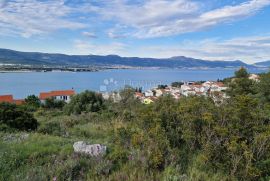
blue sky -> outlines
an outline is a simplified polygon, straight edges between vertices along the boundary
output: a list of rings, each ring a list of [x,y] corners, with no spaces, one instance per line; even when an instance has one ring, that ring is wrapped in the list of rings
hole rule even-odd
[[[248,63],[270,60],[270,0],[41,0],[0,0],[0,47],[24,51],[34,51],[54,53],[77,54],[97,54],[101,55],[116,54],[123,56],[160,57],[184,56],[212,60],[242,60]]]

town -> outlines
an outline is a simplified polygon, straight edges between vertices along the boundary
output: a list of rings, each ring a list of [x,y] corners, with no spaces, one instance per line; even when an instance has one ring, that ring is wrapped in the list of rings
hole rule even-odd
[[[221,81],[200,81],[196,82],[192,81],[186,82],[175,82],[170,85],[158,85],[158,86],[143,92],[141,88],[136,88],[134,96],[138,99],[144,104],[150,104],[156,101],[160,97],[166,95],[170,95],[177,100],[181,99],[181,97],[194,96],[203,96],[210,97],[217,103],[222,102],[227,96],[225,92],[227,90],[227,86]],[[41,103],[44,103],[46,100],[51,98],[68,103],[70,102],[72,96],[76,94],[74,90],[59,90],[57,91],[45,92],[41,92],[39,96]],[[14,104],[19,105],[23,104],[25,100],[23,99],[14,99],[12,95],[0,95],[0,103],[5,102]],[[113,93],[102,93],[103,98],[106,99],[112,98],[116,102],[122,99],[119,93],[111,92]],[[259,81],[259,76],[256,74],[250,74],[249,79],[256,81]]]
[[[139,92],[136,92],[135,95],[142,103],[147,104],[151,104],[161,96],[168,95],[170,95],[177,100],[184,96],[186,97],[189,96],[207,96],[211,97],[218,102],[219,98],[226,98],[225,90],[228,88],[221,82],[211,81],[208,81],[204,82],[179,82],[177,85],[179,86],[167,85],[159,85],[159,86],[152,89],[148,90],[143,93]]]

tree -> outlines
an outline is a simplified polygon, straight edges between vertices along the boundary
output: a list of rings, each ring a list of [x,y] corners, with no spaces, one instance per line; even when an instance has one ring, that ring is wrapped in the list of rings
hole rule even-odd
[[[182,82],[174,82],[170,85],[173,87],[177,87],[180,88],[182,84],[183,85],[185,83]]]
[[[269,72],[265,74],[263,74],[261,75],[260,80],[258,84],[258,95],[261,101],[270,103],[270,72]]]
[[[137,91],[131,87],[125,87],[124,89],[120,90],[120,92],[119,93],[121,98],[120,103],[125,105],[130,103],[136,100],[136,98],[134,96],[135,92]]]
[[[165,85],[158,85],[158,89],[164,89],[169,86]]]
[[[203,155],[208,164],[212,166],[212,168],[217,168],[226,172],[232,178],[236,178],[242,180],[258,180],[259,176],[268,171],[264,171],[258,167],[258,164],[264,163],[264,160],[270,152],[265,151],[270,147],[265,145],[270,142],[264,135],[269,134],[269,123],[266,122],[263,112],[257,99],[249,95],[237,95],[230,99],[229,99],[216,110],[216,117],[209,128],[205,127],[204,130],[211,130],[204,133],[202,137]],[[257,149],[261,150],[262,155],[258,157]]]
[[[32,130],[36,130],[38,125],[38,124],[37,120],[33,117],[33,115],[21,109],[15,105],[14,104],[2,103],[0,105],[0,125],[6,125],[11,128],[14,128],[20,130],[27,131]]]
[[[135,92],[142,93],[142,87],[137,88],[136,86],[135,91]]]
[[[61,100],[57,100],[54,98],[49,98],[47,99],[46,99],[44,104],[42,105],[44,108],[51,109],[62,109],[65,105],[66,103],[65,102]]]
[[[232,97],[234,97],[238,95],[254,95],[256,94],[256,90],[254,86],[255,86],[256,82],[252,80],[249,79],[249,75],[246,69],[242,67],[237,71],[235,73],[235,78],[231,79],[231,81],[229,84],[229,89],[227,90],[227,94]]]
[[[25,99],[25,103],[27,107],[29,107],[34,110],[40,107],[41,103],[40,99],[36,96],[35,95],[31,95],[29,96]]]
[[[104,100],[101,94],[96,93],[91,91],[86,91],[72,97],[70,103],[66,105],[64,109],[67,114],[80,114],[83,112],[97,112],[103,109],[104,105]]]
[[[117,105],[116,108],[119,110],[121,110],[120,113],[121,114],[127,119],[130,120],[134,117],[135,113],[136,110],[139,105],[141,105],[140,101],[133,95],[135,95],[135,91],[132,87],[128,87],[128,86],[119,91],[120,96],[120,100]],[[118,110],[117,112],[119,113]]]
[[[247,71],[244,67],[242,67],[237,71],[235,73],[235,78],[248,78],[249,76],[248,72]]]

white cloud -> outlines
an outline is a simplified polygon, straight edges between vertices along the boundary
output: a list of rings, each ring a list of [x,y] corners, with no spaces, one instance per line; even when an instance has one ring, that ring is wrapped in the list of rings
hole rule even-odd
[[[147,29],[140,30],[135,36],[142,37],[152,37],[167,36],[180,34],[190,32],[195,32],[207,28],[215,26],[222,23],[234,21],[238,19],[244,18],[252,15],[266,6],[270,4],[270,0],[251,0],[251,1],[238,5],[232,6],[228,6],[218,9],[203,13],[199,16],[195,16],[190,18],[185,18],[176,20],[160,26],[154,26]]]
[[[139,1],[142,3],[135,3],[131,4],[130,1],[124,0],[112,0],[111,3],[104,4],[104,10],[102,7],[99,12],[108,19],[113,18],[117,18],[121,22],[125,24],[140,28],[141,27],[146,27],[158,25],[164,22],[169,21],[173,19],[175,20],[182,17],[187,17],[197,11],[199,7],[197,3],[191,1],[183,0],[157,0]]]
[[[94,33],[85,31],[81,33],[83,34],[81,35],[91,38],[97,38],[97,35]]]
[[[158,37],[175,35],[190,32],[195,32],[207,28],[215,26],[219,24],[236,20],[248,17],[259,11],[270,4],[270,0],[250,0],[243,3],[206,11],[203,5],[197,1],[191,0],[158,0],[138,1],[141,3],[132,3],[128,0],[112,0],[111,2],[107,3],[97,11],[100,15],[107,19],[115,21],[120,24],[134,28],[136,32],[130,35],[141,38]]]
[[[108,37],[114,39],[118,39],[125,38],[129,36],[131,32],[128,31],[130,31],[128,27],[126,26],[116,25],[115,27],[108,30],[107,33]]]
[[[91,43],[86,41],[80,40],[75,40],[74,43],[74,50],[73,50],[75,54],[88,54],[105,55],[109,55],[114,54],[123,55],[126,50],[126,45],[122,43],[115,42],[106,44],[101,44]]]
[[[87,27],[98,28],[102,27],[101,31],[107,32],[107,35],[112,38],[134,37],[139,38],[161,37],[181,34],[189,32],[195,32],[203,29],[212,27],[220,24],[237,20],[251,16],[270,4],[270,0],[247,0],[243,3],[226,6],[214,9],[213,7],[206,7],[210,0],[202,2],[198,0],[106,0],[94,0],[92,1],[80,0],[14,0],[10,1],[4,0],[0,0],[0,34],[19,35],[26,37],[47,33],[61,29],[78,29]]]
[[[15,0],[11,1],[3,1],[0,4],[0,33],[5,35],[8,31],[10,35],[20,35],[26,37],[46,33],[60,29],[76,29],[85,27],[85,25],[74,20],[69,20],[66,18],[73,10],[69,7],[64,4],[64,0],[56,0],[58,1],[50,0],[46,1],[30,0]]]
[[[165,58],[175,56],[184,56],[202,59],[209,60],[241,60],[250,63],[261,61],[270,60],[270,56],[269,52],[270,48],[270,36],[256,36],[254,37],[247,37],[237,38],[226,40],[212,39],[197,41],[185,41],[181,43],[177,46],[157,46],[141,47],[141,53],[146,52],[145,56],[155,55],[155,57]]]

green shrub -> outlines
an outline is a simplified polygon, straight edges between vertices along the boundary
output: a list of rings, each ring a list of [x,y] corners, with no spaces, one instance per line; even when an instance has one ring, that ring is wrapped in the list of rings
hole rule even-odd
[[[0,124],[2,128],[2,129],[7,126],[11,128],[15,128],[15,129],[28,131],[37,129],[38,125],[38,124],[37,120],[33,117],[33,115],[21,109],[15,105],[6,103],[1,103],[0,106]]]
[[[42,104],[43,107],[47,109],[62,109],[65,105],[66,103],[65,102],[61,100],[57,100],[53,98],[49,98],[47,99],[46,99],[44,104]]]
[[[61,124],[59,121],[49,121],[44,123],[39,126],[38,131],[40,133],[54,135],[58,136],[65,135],[65,129]]]
[[[102,95],[91,91],[85,91],[85,92],[78,94],[72,97],[70,103],[65,106],[65,112],[68,114],[80,114],[83,112],[96,112],[100,111],[103,107],[104,99],[103,101]]]
[[[35,111],[41,106],[41,102],[39,98],[38,97],[34,95],[32,95],[28,96],[25,100],[25,104],[22,105],[22,107],[23,107],[27,110],[31,111]]]

